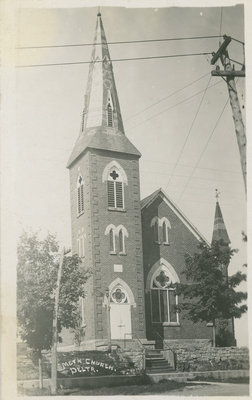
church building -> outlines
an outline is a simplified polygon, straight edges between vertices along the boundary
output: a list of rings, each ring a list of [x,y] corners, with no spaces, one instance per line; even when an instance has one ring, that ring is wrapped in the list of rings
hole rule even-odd
[[[180,300],[176,295],[172,283],[183,282],[184,256],[188,251],[191,255],[196,251],[199,241],[206,241],[200,233],[170,199],[162,189],[157,190],[144,199],[140,201],[139,160],[141,155],[125,134],[118,96],[107,42],[100,13],[98,12],[94,42],[88,76],[83,114],[79,134],[67,164],[70,174],[72,243],[72,251],[82,258],[84,268],[91,268],[91,273],[85,287],[87,296],[80,303],[82,325],[84,336],[81,345],[83,349],[96,349],[105,344],[112,345],[121,341],[138,340],[145,344],[151,341],[172,343],[172,341],[212,341],[212,329],[204,323],[194,324],[176,311]],[[229,240],[218,203],[216,204],[218,211],[215,217],[214,237],[220,236],[225,239],[228,245]],[[63,346],[72,346],[73,338],[66,335],[63,339]]]

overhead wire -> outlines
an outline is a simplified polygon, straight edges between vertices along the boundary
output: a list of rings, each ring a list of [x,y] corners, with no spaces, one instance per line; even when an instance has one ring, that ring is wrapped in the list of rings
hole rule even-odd
[[[149,109],[167,99],[178,93],[188,87],[199,81],[208,75],[209,75],[209,72],[207,72],[207,73],[203,75],[195,80],[180,88],[174,91],[167,96],[162,98],[161,99],[154,103],[153,103],[142,110],[132,115],[125,119],[125,122],[135,117]]]
[[[175,171],[178,164],[178,162],[179,162],[189,138],[192,131],[192,129],[199,113],[201,107],[211,80],[212,76],[210,74],[210,77],[208,81],[205,89],[202,96],[198,106],[194,117],[190,126],[189,130],[185,139],[182,147],[176,161],[171,173],[169,180],[166,186],[165,190],[167,190],[173,176],[174,171]]]
[[[218,117],[213,129],[212,130],[204,147],[201,152],[196,164],[195,165],[184,187],[183,191],[182,191],[178,200],[179,203],[189,183],[192,178],[195,171],[201,160],[203,156],[216,129],[223,114],[228,103],[229,97],[228,97]]]
[[[170,55],[150,56],[143,57],[123,58],[109,60],[109,62],[133,61],[140,60],[158,59],[184,57],[197,56],[199,56],[211,54],[213,53],[208,52],[204,52],[202,53],[197,53],[177,54]],[[94,63],[93,59],[90,61],[86,61],[68,62],[58,63],[38,64],[19,65],[15,66],[18,68],[35,67],[41,67],[56,66],[67,65],[88,64]],[[100,63],[104,62],[104,60],[95,60],[95,63]]]
[[[215,35],[212,35],[208,36],[200,36],[186,37],[172,38],[150,39],[141,40],[121,41],[117,41],[105,42],[109,45],[125,44],[144,43],[158,42],[171,41],[193,40],[206,39],[214,38],[218,38],[221,36]],[[91,42],[89,43],[72,44],[52,45],[30,46],[18,46],[17,49],[40,49],[55,48],[74,47],[78,47],[93,46],[100,45],[104,44],[100,42],[98,43]]]
[[[208,178],[204,177],[203,177],[194,176],[190,178],[193,179],[204,180],[211,181],[215,181],[226,182],[230,182],[228,183],[234,182],[234,180],[233,178],[229,180],[225,179]],[[172,176],[177,177],[183,177],[188,178],[189,176],[190,175],[179,174],[175,174]],[[154,171],[140,170],[143,172],[147,174],[156,174],[156,172]],[[170,173],[160,172],[157,173],[160,175],[170,175]],[[165,190],[166,192],[166,189]]]
[[[232,170],[221,169],[206,167],[197,167],[197,169],[207,170],[212,171],[221,172],[235,174],[240,174],[240,172]],[[144,160],[148,162],[155,163],[168,165],[174,165],[175,163],[161,161],[155,160],[146,159]],[[189,165],[183,164],[178,164],[178,166],[188,168],[194,168],[194,167]]]
[[[201,93],[205,91],[205,89],[204,89],[197,92],[181,101],[157,113],[135,125],[134,126],[127,129],[127,133],[128,132],[143,124],[167,111],[176,107],[181,104],[182,104],[191,99],[195,97]],[[213,85],[209,86],[207,90],[223,82],[219,81],[215,83]]]
[[[221,7],[220,16],[220,29],[219,34],[221,38],[222,24],[223,11],[223,7]]]

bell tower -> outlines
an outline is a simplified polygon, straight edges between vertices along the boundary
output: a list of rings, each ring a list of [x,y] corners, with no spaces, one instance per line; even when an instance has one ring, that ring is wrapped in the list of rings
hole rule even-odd
[[[86,296],[81,303],[81,316],[85,334],[83,344],[87,348],[96,348],[99,343],[124,340],[145,338],[144,284],[143,275],[142,243],[140,197],[139,166],[140,153],[125,135],[111,59],[100,13],[98,13],[93,47],[89,69],[83,114],[79,135],[73,149],[67,165],[70,175],[72,242],[73,253],[78,253],[83,261],[83,268],[91,269],[91,275],[86,285]]]

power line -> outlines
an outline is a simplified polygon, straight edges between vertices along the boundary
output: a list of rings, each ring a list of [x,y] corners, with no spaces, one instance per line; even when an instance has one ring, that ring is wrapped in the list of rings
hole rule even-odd
[[[178,202],[180,201],[194,173],[202,158],[214,133],[221,118],[228,103],[229,97],[228,97],[215,124],[213,129],[210,134],[206,143],[200,155],[196,164],[193,169],[193,170],[190,175],[180,196],[178,200]]]
[[[130,61],[143,60],[156,59],[173,58],[180,57],[197,56],[208,55],[213,53],[207,52],[203,53],[198,53],[178,54],[170,55],[150,56],[144,57],[126,58],[120,59],[108,60],[111,62]],[[20,65],[16,66],[17,68],[34,67],[42,67],[55,66],[68,65],[85,64],[89,64],[94,62],[92,61],[78,61],[76,62],[55,63],[45,64],[40,64]],[[95,63],[99,63],[104,62],[104,60],[95,60]]]
[[[189,100],[195,97],[201,93],[205,91],[205,89],[202,90],[188,97],[172,106],[165,109],[153,115],[149,118],[139,123],[128,129],[127,128],[127,132],[128,132],[134,129],[144,123],[145,123],[150,120],[171,109],[172,109],[181,104],[182,104],[188,100]],[[208,89],[209,89],[221,83],[221,81],[219,81],[214,84],[208,87]]]
[[[185,37],[173,38],[151,39],[142,40],[124,41],[117,41],[107,42],[108,45],[126,44],[143,43],[157,42],[172,41],[190,40],[207,39],[214,38],[218,38],[221,36],[216,35],[213,35],[209,36],[203,36]],[[95,43],[90,43],[71,44],[53,45],[31,46],[20,46],[16,48],[19,49],[39,49],[54,48],[75,47],[94,46],[98,45],[102,45],[104,43]]]
[[[184,149],[189,138],[193,127],[195,122],[204,99],[205,95],[210,83],[212,77],[211,74],[207,84],[207,85],[204,91],[195,115],[193,119],[189,130],[187,134],[186,138],[180,151],[179,155],[175,164],[172,170],[172,172],[168,182],[165,189],[166,191],[168,187],[173,176],[173,174],[183,153]]]
[[[130,116],[126,119],[125,118],[125,122],[131,119],[147,110],[156,105],[169,98],[183,90],[188,87],[192,85],[202,79],[208,75],[209,75],[209,72],[207,72],[207,73],[203,75],[195,80],[189,83],[183,87],[178,89],[171,93],[167,96],[161,99],[154,103],[153,103],[142,110]]]
[[[246,43],[244,42],[239,40],[232,37],[231,36],[232,40],[233,40],[243,45]]]
[[[179,174],[175,174],[172,176],[177,177],[183,177],[193,179],[203,180],[212,181],[213,181],[225,182],[230,183],[235,181],[232,179],[229,180],[225,179],[208,178],[204,177],[200,177],[194,176],[190,177],[189,175]],[[170,175],[171,175],[170,173],[160,172],[161,171],[156,172],[154,171],[140,170],[143,172],[147,174]],[[165,191],[167,190],[166,188]]]
[[[235,174],[240,174],[240,172],[232,170],[221,169],[206,167],[197,167],[196,169],[213,171],[220,172]],[[173,165],[176,163],[172,163],[161,161],[155,160],[145,159],[145,161],[155,163],[169,165]],[[183,164],[178,164],[178,166],[188,168],[194,168],[194,167],[189,165]]]
[[[229,56],[229,60],[234,62],[235,63],[240,64],[238,65],[244,66],[244,63],[241,63],[233,59],[232,60]]]
[[[223,7],[221,7],[220,22],[220,32],[219,33],[221,37],[222,25],[222,21],[223,11]]]

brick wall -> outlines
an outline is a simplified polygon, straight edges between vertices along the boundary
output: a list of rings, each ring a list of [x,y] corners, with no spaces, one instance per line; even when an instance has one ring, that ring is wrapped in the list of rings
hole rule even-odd
[[[100,292],[105,293],[106,288],[118,277],[125,281],[132,290],[134,298],[137,308],[131,307],[132,318],[132,332],[141,338],[145,337],[144,304],[143,272],[142,255],[142,242],[139,183],[139,173],[138,160],[125,154],[121,155],[102,151],[92,151],[90,166],[92,172],[91,197],[92,231],[93,255],[95,268],[94,286],[96,291],[94,293],[96,307],[95,308],[97,316],[95,329],[97,338],[107,337],[106,316],[106,311],[102,305]],[[102,174],[104,169],[112,160],[116,160],[124,170],[128,179],[128,185],[125,185],[125,212],[107,210],[107,186],[106,182],[102,182]],[[110,224],[117,226],[121,224],[125,226],[129,236],[125,239],[126,247],[126,255],[115,254],[111,255],[109,251],[109,237],[104,235],[106,227]],[[120,264],[124,267],[122,272],[114,272],[114,264]]]
[[[72,233],[72,244],[73,252],[77,252],[77,240],[78,234],[84,227],[85,243],[85,257],[82,264],[84,268],[92,267],[92,275],[86,286],[86,298],[84,302],[85,316],[85,340],[102,339],[107,339],[108,334],[107,321],[107,311],[103,304],[105,291],[114,280],[119,277],[129,286],[133,294],[136,307],[131,306],[132,333],[140,338],[145,338],[145,322],[144,299],[142,247],[139,171],[138,158],[134,156],[91,149],[84,154],[77,162],[73,164],[70,170]],[[124,170],[128,179],[128,185],[125,185],[125,212],[107,210],[107,183],[102,181],[102,176],[104,169],[112,160],[116,160]],[[125,238],[126,250],[126,255],[110,254],[109,247],[109,237],[105,233],[106,227],[110,224],[117,226],[121,224],[127,229],[129,237]],[[77,198],[76,183],[79,172],[84,180],[84,214],[77,216]],[[114,272],[114,264],[119,264],[123,266],[123,272]],[[118,249],[118,237],[116,245]]]
[[[193,254],[197,251],[197,247],[199,239],[186,224],[159,195],[150,206],[143,208],[142,213],[143,249],[144,271],[145,284],[146,286],[147,277],[153,265],[162,258],[166,260],[175,270],[179,278],[180,282],[185,282],[185,276],[181,273],[184,269],[185,261],[184,257],[186,253]],[[154,330],[159,332],[165,339],[204,339],[211,339],[212,335],[212,330],[203,323],[196,324],[187,319],[181,312],[179,316],[179,325],[168,326],[168,324],[152,324],[151,320],[150,297],[149,288],[146,287],[145,304],[146,302],[146,322],[147,338],[150,339],[154,338]],[[160,218],[165,217],[169,220],[171,227],[169,230],[169,244],[155,243],[154,240],[153,227],[150,226],[152,218],[156,216]],[[162,237],[162,228],[159,226],[159,233]]]

